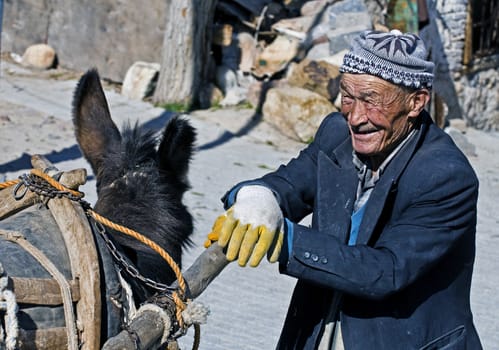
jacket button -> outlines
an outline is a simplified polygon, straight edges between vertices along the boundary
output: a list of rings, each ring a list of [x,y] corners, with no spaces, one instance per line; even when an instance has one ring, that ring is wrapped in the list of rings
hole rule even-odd
[[[328,259],[325,257],[324,256],[321,260],[321,263],[326,264],[328,263]]]
[[[316,255],[314,253],[311,257],[311,259],[315,262],[317,262],[319,259],[320,258]]]
[[[311,255],[310,252],[305,252],[303,255],[305,259],[309,259]]]

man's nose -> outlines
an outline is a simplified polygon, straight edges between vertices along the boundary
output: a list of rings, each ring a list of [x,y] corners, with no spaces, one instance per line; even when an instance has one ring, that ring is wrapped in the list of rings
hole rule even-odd
[[[349,119],[349,123],[352,125],[359,125],[366,122],[367,120],[367,110],[363,102],[358,100],[354,100],[352,107],[350,111]]]

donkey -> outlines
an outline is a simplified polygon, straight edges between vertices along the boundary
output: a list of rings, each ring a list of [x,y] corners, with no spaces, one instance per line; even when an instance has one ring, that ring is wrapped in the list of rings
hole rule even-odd
[[[193,229],[193,219],[182,201],[183,194],[189,187],[187,174],[196,136],[194,128],[184,119],[177,117],[172,118],[164,129],[159,147],[153,131],[127,125],[121,134],[111,118],[108,105],[101,85],[98,73],[95,69],[87,72],[79,81],[73,98],[73,116],[76,138],[84,156],[90,164],[96,177],[97,199],[94,210],[103,216],[119,224],[137,231],[142,232],[168,252],[180,266],[182,248],[190,243],[189,237]],[[122,248],[126,255],[145,277],[169,285],[175,277],[171,269],[161,257],[150,248],[132,238],[121,233],[110,232],[114,239]]]
[[[93,69],[85,73],[78,82],[73,99],[73,117],[76,139],[85,158],[89,163],[96,178],[97,196],[94,211],[113,222],[139,232],[163,248],[181,266],[182,249],[192,244],[189,238],[193,230],[193,219],[183,202],[183,195],[190,188],[187,176],[190,161],[193,155],[196,136],[195,130],[186,119],[176,116],[170,119],[159,137],[153,130],[147,130],[136,123],[133,127],[128,123],[120,132],[111,118],[110,112],[97,70]],[[99,232],[103,233],[102,227],[90,220],[98,251],[101,280],[102,317],[101,342],[117,334],[123,327],[129,305],[138,306],[158,292],[157,284],[170,285],[176,278],[169,265],[151,248],[120,232],[106,229],[107,247]],[[68,281],[72,279],[70,266],[71,262],[56,225],[47,208],[33,206],[0,221],[0,229],[20,231],[51,260]],[[18,314],[21,344],[23,334],[56,334],[51,331],[65,327],[64,315],[62,306],[44,305],[43,300],[35,305],[20,304]],[[13,243],[0,239],[0,262],[10,277],[35,278],[51,278],[48,272],[27,252]],[[49,341],[43,345],[26,335],[30,347],[57,349],[66,347],[64,341]],[[129,272],[131,266],[140,273],[141,280]],[[108,248],[110,241],[116,250],[111,254]],[[114,259],[112,255],[122,257],[121,261]],[[132,303],[128,302],[131,293],[133,297]]]

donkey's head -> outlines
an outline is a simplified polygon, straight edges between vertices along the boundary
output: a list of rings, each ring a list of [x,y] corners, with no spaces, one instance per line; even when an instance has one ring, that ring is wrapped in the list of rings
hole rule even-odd
[[[187,173],[195,139],[195,131],[185,119],[174,117],[170,119],[164,130],[160,142],[153,132],[127,125],[121,134],[111,118],[107,102],[96,70],[90,70],[80,79],[74,96],[73,107],[73,118],[77,140],[85,157],[90,164],[96,177],[98,198],[94,208],[96,212],[117,223],[140,232],[164,248],[180,266],[182,247],[189,242],[188,238],[192,231],[192,218],[182,202],[182,196],[189,187]],[[158,254],[143,244],[121,233],[111,231],[113,236],[131,261],[135,263],[141,274],[162,283],[171,283],[174,279],[174,275],[169,267]]]

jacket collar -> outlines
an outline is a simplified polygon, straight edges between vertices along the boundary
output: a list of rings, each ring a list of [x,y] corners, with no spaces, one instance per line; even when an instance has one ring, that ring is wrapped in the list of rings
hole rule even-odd
[[[429,127],[432,123],[431,116],[424,110],[419,116],[420,122],[416,127],[417,132],[404,146],[391,161],[377,183],[368,201],[360,228],[357,244],[367,244],[373,233],[376,225],[383,211],[387,199],[390,193],[395,194],[397,189],[398,180],[427,132]],[[332,181],[340,182],[344,199],[349,204],[344,206],[347,211],[353,209],[353,202],[355,199],[356,187],[358,183],[357,172],[352,160],[352,155],[353,149],[350,136],[328,155],[333,165],[338,171],[334,176],[338,177]]]
[[[432,122],[431,118],[427,112],[423,111],[419,117],[421,121],[416,127],[417,131],[415,137],[411,138],[408,142],[392,160],[385,170],[383,174],[374,188],[366,205],[364,216],[359,231],[359,235],[357,240],[357,244],[367,244],[372,235],[384,208],[389,194],[395,194],[397,190],[398,181],[408,164],[410,160],[418,148],[428,130],[429,126]]]

